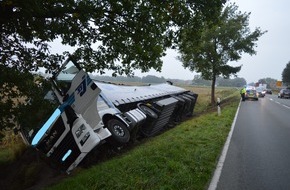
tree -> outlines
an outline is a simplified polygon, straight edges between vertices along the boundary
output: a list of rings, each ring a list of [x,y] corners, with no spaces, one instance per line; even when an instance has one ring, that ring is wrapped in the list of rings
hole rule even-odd
[[[201,75],[194,75],[194,77],[192,81],[193,86],[194,85],[205,86],[210,86],[210,81],[208,80],[203,79]]]
[[[185,24],[192,15],[197,11],[206,11],[205,15],[214,11],[225,0],[203,1],[181,1],[177,0],[171,1],[137,1],[125,0],[121,1],[111,0],[98,1],[94,0],[60,0],[56,1],[36,0],[4,0],[0,2],[0,21],[1,29],[0,62],[6,66],[13,66],[20,70],[36,70],[40,67],[44,67],[50,70],[54,70],[64,57],[57,55],[53,55],[49,53],[50,46],[46,43],[60,38],[62,43],[77,48],[73,54],[75,58],[81,61],[88,71],[97,71],[101,73],[106,69],[114,70],[116,74],[131,74],[133,69],[140,69],[145,72],[152,68],[160,72],[162,64],[161,58],[167,48],[171,47],[173,38],[176,34],[174,28]],[[65,55],[69,55],[67,51]]]
[[[35,126],[31,119],[29,122],[29,115],[34,115],[35,117],[40,114],[41,114],[41,110],[48,109],[48,107],[44,107],[43,98],[45,94],[51,87],[48,81],[41,77],[30,73],[21,73],[21,72],[8,67],[4,67],[3,65],[0,65],[1,74],[0,77],[1,88],[0,89],[0,116],[0,130],[7,128],[13,128],[16,124],[21,123],[27,126]],[[2,83],[2,81],[6,81],[8,77],[12,77],[13,78],[9,78],[9,83]],[[35,104],[30,104],[32,100]]]
[[[142,82],[145,83],[162,83],[166,82],[165,78],[163,77],[160,78],[152,75],[149,75],[142,77]]]
[[[276,85],[277,79],[269,78],[270,77],[266,78],[260,79],[259,78],[258,83],[262,84],[266,84],[267,86],[267,88],[273,88],[271,89],[276,88]]]
[[[233,87],[241,87],[246,85],[247,84],[245,79],[237,77],[233,79],[227,78],[226,79],[221,77],[217,77],[216,82],[217,85],[215,86]],[[195,75],[193,81],[192,79],[192,84],[195,85],[209,86],[211,85],[211,81],[210,80],[206,80],[201,77],[201,75]]]
[[[0,74],[2,78],[0,82],[1,89],[5,87],[5,93],[1,92],[1,104],[5,104],[6,114],[12,116],[22,115],[15,112],[10,113],[12,108],[17,109],[11,93],[19,93],[24,97],[32,95],[27,88],[19,88],[23,82],[32,80],[30,72],[36,71],[41,67],[45,68],[46,73],[50,73],[57,69],[66,56],[72,56],[88,71],[96,71],[103,74],[105,69],[114,70],[113,75],[122,74],[132,75],[134,69],[140,69],[143,73],[152,68],[160,72],[162,65],[161,57],[165,55],[165,50],[171,47],[178,39],[179,34],[178,27],[185,25],[197,12],[205,18],[214,17],[216,10],[227,0],[208,0],[204,1],[198,0],[193,1],[183,0],[161,1],[149,0],[145,1],[119,0],[49,0],[0,0]],[[60,54],[50,54],[52,47],[47,44],[57,39],[63,44],[74,47],[75,51],[70,53],[66,51]],[[11,122],[6,117],[2,121]],[[197,28],[200,20],[195,21]],[[12,77],[17,83],[11,82]],[[1,127],[5,127],[2,122]],[[19,89],[14,92],[13,89]],[[35,85],[32,81],[31,85]]]
[[[290,61],[289,61],[284,69],[282,73],[282,82],[287,85],[289,85],[290,83]]]
[[[235,77],[237,78],[231,79],[225,78],[227,79],[220,77],[218,77],[217,80],[218,85],[221,86],[228,87],[226,86],[231,87],[242,87],[246,85],[247,84],[245,79],[243,78]]]
[[[212,81],[211,86],[211,103],[215,104],[215,96],[214,98],[216,80],[217,76],[221,76],[227,78],[235,74],[240,71],[241,66],[231,66],[226,64],[230,61],[238,61],[241,57],[242,53],[247,53],[251,55],[256,54],[254,48],[259,37],[264,33],[258,27],[251,33],[249,26],[249,19],[250,13],[241,13],[235,4],[231,4],[220,10],[216,23],[206,19],[201,28],[195,28],[191,21],[188,22],[188,25],[183,28],[181,36],[181,40],[178,46],[180,55],[179,59],[182,61],[184,67],[196,72],[201,73],[202,78]]]

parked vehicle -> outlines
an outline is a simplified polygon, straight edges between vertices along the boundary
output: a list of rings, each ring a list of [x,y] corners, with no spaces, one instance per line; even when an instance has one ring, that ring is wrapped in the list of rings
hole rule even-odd
[[[265,97],[265,94],[266,92],[260,88],[257,88],[256,90],[258,94],[258,97]]]
[[[248,88],[247,90],[246,88],[245,99],[247,100],[251,99],[254,100],[258,100],[258,95],[259,97],[258,93],[255,88]]]
[[[88,74],[82,70],[78,64],[68,58],[57,73],[51,77],[52,89],[45,97],[50,109],[44,109],[41,119],[39,128],[28,130],[24,127],[21,127],[20,132],[25,142],[44,154],[50,161],[54,163],[62,170],[69,172],[79,165],[89,152],[98,146],[104,143],[112,142],[121,146],[138,137],[148,137],[153,136],[161,132],[166,126],[174,124],[183,120],[184,118],[192,115],[198,95],[192,92],[168,83],[154,85],[138,86],[128,86],[111,84],[92,80]]]
[[[278,94],[278,98],[290,98],[290,89],[281,89],[279,93]]]
[[[272,90],[270,89],[266,89],[265,92],[267,94],[272,94]]]

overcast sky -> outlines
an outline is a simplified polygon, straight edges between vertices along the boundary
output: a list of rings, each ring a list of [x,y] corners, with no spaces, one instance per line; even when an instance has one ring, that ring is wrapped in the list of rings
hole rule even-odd
[[[232,0],[229,2],[235,2],[241,12],[251,12],[250,19],[250,25],[252,32],[256,27],[260,27],[262,31],[269,31],[259,38],[256,48],[257,54],[252,56],[245,54],[242,55],[242,59],[237,62],[231,63],[233,65],[243,65],[241,70],[238,74],[238,77],[242,77],[246,79],[248,83],[252,82],[256,82],[260,79],[270,77],[281,81],[281,75],[286,65],[290,60],[290,0]],[[163,58],[164,64],[161,73],[153,72],[142,74],[136,73],[137,76],[143,76],[149,74],[153,74],[167,78],[192,79],[195,74],[186,69],[183,68],[181,63],[176,59],[177,53],[172,50],[169,50],[167,56]]]

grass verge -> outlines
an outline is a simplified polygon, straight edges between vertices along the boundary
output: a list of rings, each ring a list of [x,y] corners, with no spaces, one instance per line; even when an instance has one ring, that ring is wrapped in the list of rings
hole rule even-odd
[[[147,189],[205,189],[209,184],[221,151],[230,129],[240,99],[239,94],[235,93],[221,104],[222,109],[222,113],[219,117],[214,111],[199,115],[199,116],[184,122],[172,129],[156,137],[148,139],[142,144],[127,152],[104,162],[98,164],[88,169],[78,171],[61,182],[49,188],[54,190],[61,189],[140,189],[138,190]]]
[[[12,158],[11,158],[13,153],[12,153],[11,149],[4,148],[0,148],[0,166],[3,164],[5,164],[12,160]]]
[[[1,135],[2,133],[4,137],[0,142],[0,165],[3,164],[5,164],[13,161],[20,157],[24,151],[25,151],[26,147],[23,143],[23,142],[19,135],[14,135],[13,131],[12,130],[9,130],[5,131],[1,131]]]

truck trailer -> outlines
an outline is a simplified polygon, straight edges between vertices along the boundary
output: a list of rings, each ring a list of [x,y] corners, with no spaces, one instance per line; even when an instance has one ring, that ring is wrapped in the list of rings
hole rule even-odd
[[[26,143],[45,155],[51,162],[56,163],[60,169],[69,173],[80,164],[83,159],[95,148],[104,143],[113,142],[122,146],[138,137],[146,138],[151,137],[156,135],[169,126],[173,126],[182,121],[186,118],[192,116],[198,95],[188,90],[173,85],[169,83],[135,86],[122,85],[93,80],[88,73],[83,70],[73,59],[69,58],[64,63],[50,78],[52,89],[48,92],[44,98],[50,106],[46,110],[49,116],[41,118],[43,121],[39,122],[39,126],[28,131],[23,128],[20,129],[21,135]]]

